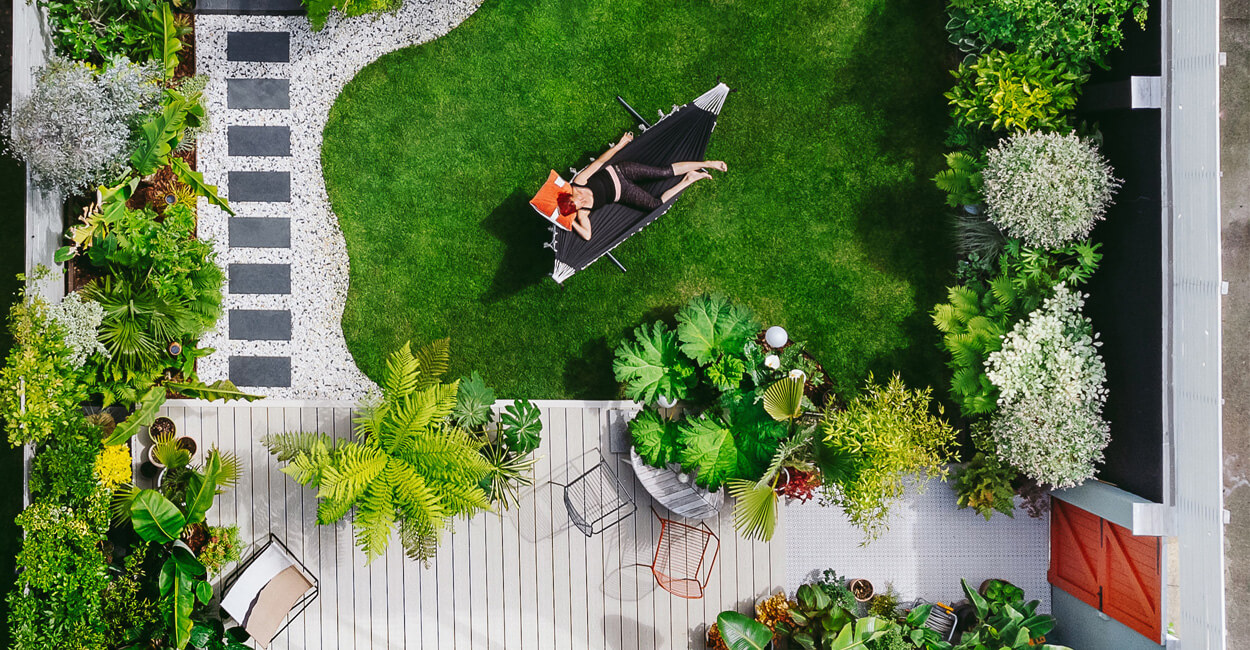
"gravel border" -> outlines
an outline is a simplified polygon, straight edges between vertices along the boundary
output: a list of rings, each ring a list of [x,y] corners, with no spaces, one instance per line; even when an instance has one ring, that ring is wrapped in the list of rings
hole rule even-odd
[[[290,204],[248,203],[231,205],[239,217],[291,217],[291,249],[228,248],[227,243],[228,214],[200,199],[199,235],[213,240],[222,270],[232,263],[291,263],[292,286],[290,296],[234,295],[224,288],[223,317],[201,343],[217,351],[199,361],[198,373],[205,382],[228,378],[228,357],[240,355],[291,356],[292,363],[291,388],[259,388],[261,393],[274,398],[356,400],[377,386],[360,371],[346,346],[340,323],[348,288],[348,258],[344,239],[328,201],[321,164],[322,136],[329,110],[344,85],[368,64],[387,52],[434,39],[452,30],[477,9],[481,0],[407,0],[396,13],[352,18],[333,15],[321,32],[312,32],[305,17],[200,15],[196,18],[197,72],[210,76],[204,95],[211,125],[198,143],[198,166],[208,183],[215,184],[228,199],[227,171],[290,171],[292,196]],[[291,127],[291,158],[227,157],[227,127],[231,125],[287,125]],[[232,110],[226,108],[226,78],[289,78],[291,110]],[[236,341],[228,339],[228,311],[236,309],[289,309],[292,314],[292,341]],[[291,35],[290,63],[227,62],[226,41],[229,31],[288,31]]]

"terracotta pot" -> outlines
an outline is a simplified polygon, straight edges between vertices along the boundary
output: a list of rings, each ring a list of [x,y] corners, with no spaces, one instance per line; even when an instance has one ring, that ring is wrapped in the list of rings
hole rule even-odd
[[[869,602],[873,598],[874,592],[873,584],[865,579],[852,579],[847,581],[847,587],[858,602],[865,603]]]

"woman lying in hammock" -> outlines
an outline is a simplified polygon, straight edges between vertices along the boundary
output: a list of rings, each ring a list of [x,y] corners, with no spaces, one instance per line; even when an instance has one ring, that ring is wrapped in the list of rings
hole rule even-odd
[[[626,133],[619,141],[574,177],[570,185],[571,192],[560,194],[557,200],[561,216],[576,215],[571,226],[583,239],[590,240],[592,233],[590,215],[595,209],[618,202],[640,210],[650,212],[699,180],[712,177],[704,169],[726,171],[727,167],[723,161],[701,161],[677,162],[665,167],[657,167],[630,161],[608,164],[612,157],[633,139],[632,133]],[[657,198],[636,183],[673,178],[681,175],[681,181]]]

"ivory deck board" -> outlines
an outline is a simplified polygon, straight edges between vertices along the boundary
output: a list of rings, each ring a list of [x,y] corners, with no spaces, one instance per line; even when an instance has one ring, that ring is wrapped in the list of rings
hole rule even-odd
[[[356,547],[350,522],[317,526],[315,493],[289,479],[261,442],[266,434],[303,430],[350,438],[352,410],[346,405],[284,403],[278,407],[184,402],[161,411],[176,422],[180,435],[195,436],[203,453],[214,445],[238,456],[243,467],[238,486],[219,495],[208,520],[214,524],[239,525],[245,559],[275,533],[320,581],[319,597],[272,642],[273,649],[476,649],[703,648],[699,633],[719,611],[739,605],[743,608],[785,580],[783,525],[769,545],[734,538],[729,507],[709,523],[724,545],[705,599],[685,601],[658,588],[649,570],[634,563],[650,564],[659,532],[646,491],[635,483],[627,458],[609,451],[607,409],[590,406],[542,406],[544,433],[531,487],[520,490],[520,505],[499,514],[485,513],[469,521],[458,520],[429,567],[405,557],[395,537],[387,553],[370,564]],[[639,504],[634,516],[589,539],[569,523],[561,487],[547,481],[569,481],[597,461],[601,452]],[[217,587],[235,567],[230,564],[216,579]]]

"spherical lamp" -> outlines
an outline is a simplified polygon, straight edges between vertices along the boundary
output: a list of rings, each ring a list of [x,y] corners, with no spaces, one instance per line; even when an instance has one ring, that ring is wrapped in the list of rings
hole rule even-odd
[[[786,345],[788,341],[788,335],[786,331],[783,327],[777,325],[768,328],[765,334],[765,340],[768,345],[773,348],[780,348]]]

